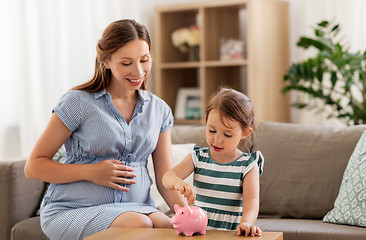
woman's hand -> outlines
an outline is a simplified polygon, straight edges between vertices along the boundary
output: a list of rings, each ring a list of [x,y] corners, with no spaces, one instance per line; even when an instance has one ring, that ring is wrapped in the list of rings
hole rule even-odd
[[[256,226],[251,224],[247,222],[241,222],[236,229],[236,231],[237,235],[254,236],[261,236],[262,234],[262,233],[261,229]]]
[[[190,184],[186,183],[185,181],[181,180],[182,181],[178,181],[174,186],[174,189],[180,192],[187,200],[188,204],[194,204],[196,196],[196,193],[194,187]]]
[[[114,159],[110,159],[108,160],[104,160],[94,164],[90,165],[89,175],[88,180],[96,184],[112,188],[117,190],[124,191],[129,191],[129,188],[121,186],[120,184],[134,184],[137,182],[132,179],[127,179],[130,178],[137,177],[132,167],[124,165],[119,161]]]

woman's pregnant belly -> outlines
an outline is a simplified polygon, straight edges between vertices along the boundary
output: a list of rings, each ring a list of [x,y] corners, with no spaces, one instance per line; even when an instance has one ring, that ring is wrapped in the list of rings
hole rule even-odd
[[[134,165],[134,169],[137,176],[134,179],[137,183],[128,185],[122,185],[129,188],[129,192],[121,191],[111,188],[95,184],[88,181],[82,181],[64,184],[51,184],[44,198],[44,205],[51,203],[57,203],[74,207],[85,207],[98,205],[102,204],[135,202],[136,203],[149,203],[149,192],[152,181],[146,169],[142,168],[136,168]]]

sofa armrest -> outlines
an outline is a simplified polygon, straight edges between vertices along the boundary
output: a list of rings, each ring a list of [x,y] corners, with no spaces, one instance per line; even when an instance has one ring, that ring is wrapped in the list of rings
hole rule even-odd
[[[25,160],[19,160],[17,161],[10,161],[0,162],[0,235],[0,239],[10,239],[10,234],[12,226],[18,222],[30,217],[34,216],[39,206],[45,187],[45,183],[41,181],[29,179],[26,178],[24,172]]]

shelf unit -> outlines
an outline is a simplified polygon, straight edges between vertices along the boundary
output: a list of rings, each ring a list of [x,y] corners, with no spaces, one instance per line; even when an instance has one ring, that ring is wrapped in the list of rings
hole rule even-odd
[[[160,6],[155,8],[154,39],[154,79],[155,93],[169,104],[174,113],[178,88],[199,88],[201,95],[201,110],[203,114],[211,95],[222,85],[229,86],[245,93],[253,102],[257,120],[262,121],[270,121],[289,122],[289,101],[288,96],[282,94],[281,90],[283,86],[283,77],[289,66],[288,2],[276,0],[218,0],[214,1],[174,5]],[[178,28],[192,25],[198,25],[200,29],[200,36],[199,61],[188,62],[186,56],[173,46],[171,39],[172,32]],[[222,38],[241,39],[245,44],[244,58],[239,60],[220,61],[220,42]],[[201,120],[188,120],[176,119],[176,123],[181,124],[204,124],[204,113]]]

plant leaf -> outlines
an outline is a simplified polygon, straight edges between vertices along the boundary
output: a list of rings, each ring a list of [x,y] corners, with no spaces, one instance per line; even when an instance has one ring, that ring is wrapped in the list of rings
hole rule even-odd
[[[323,78],[323,74],[324,72],[322,68],[320,67],[318,67],[316,73],[317,78],[319,82],[322,82]]]
[[[337,72],[333,71],[331,73],[331,78],[332,90],[334,88],[337,82],[337,78],[338,80],[337,76]]]
[[[331,50],[331,46],[330,48],[328,43],[329,42],[327,42],[323,40],[322,41],[305,37],[301,37],[297,44],[297,46],[302,47],[305,49],[306,49],[311,46],[312,46],[320,50],[325,50],[325,49],[329,51]]]
[[[336,24],[331,30],[331,32],[333,32],[337,30],[339,30],[339,24]]]
[[[329,25],[329,21],[325,20],[322,21],[317,24],[317,25],[321,27],[327,27]]]

